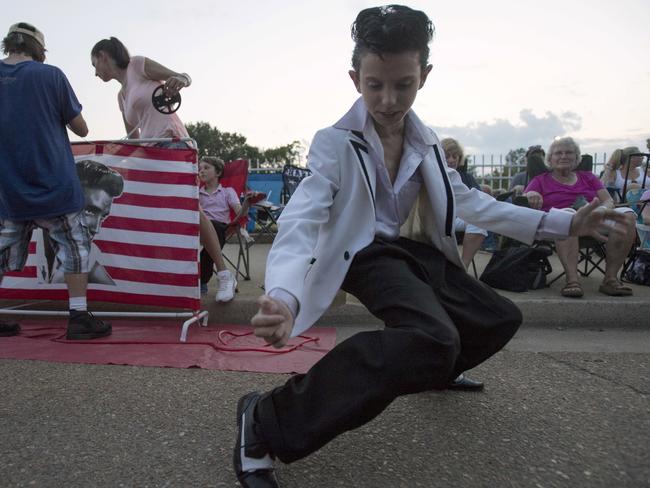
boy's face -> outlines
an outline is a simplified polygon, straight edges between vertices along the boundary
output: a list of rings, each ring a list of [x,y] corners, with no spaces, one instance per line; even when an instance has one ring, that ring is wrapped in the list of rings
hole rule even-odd
[[[420,64],[420,54],[416,51],[408,51],[403,53],[391,54],[384,54],[382,59],[378,55],[370,53],[364,55],[361,59],[359,72],[351,70],[349,74],[354,83],[357,90],[362,96],[370,114],[377,125],[387,129],[401,127],[405,116],[414,102],[418,91],[424,84],[431,69],[430,65],[423,70]]]
[[[203,182],[207,182],[221,176],[221,174],[217,172],[215,167],[211,164],[203,162],[199,162],[199,177]]]

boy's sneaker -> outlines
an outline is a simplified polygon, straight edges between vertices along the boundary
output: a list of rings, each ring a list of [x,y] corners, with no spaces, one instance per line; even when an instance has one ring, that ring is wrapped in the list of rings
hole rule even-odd
[[[217,273],[218,287],[215,299],[218,302],[226,302],[230,301],[234,298],[237,282],[234,276],[230,270],[225,270]]]
[[[20,330],[20,325],[15,322],[11,322],[0,320],[0,337],[6,337],[13,336],[18,334]]]
[[[106,323],[94,317],[90,312],[84,311],[79,311],[71,310],[67,330],[66,338],[70,340],[84,340],[98,338],[107,336],[111,334],[112,328],[110,323]]]

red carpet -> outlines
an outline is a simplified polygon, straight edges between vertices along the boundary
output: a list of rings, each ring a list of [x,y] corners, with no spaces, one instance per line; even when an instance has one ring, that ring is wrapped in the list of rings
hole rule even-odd
[[[230,325],[199,327],[195,324],[191,325],[186,343],[179,342],[181,323],[177,322],[113,320],[113,333],[109,337],[87,341],[69,341],[65,339],[65,328],[67,321],[54,319],[50,320],[21,320],[22,333],[13,337],[0,337],[0,358],[11,359],[25,359],[73,363],[168,367],[277,373],[304,373],[335,345],[336,330],[332,328],[313,328],[303,335],[290,340],[289,344],[280,350],[266,346],[262,340],[254,337],[250,326]]]

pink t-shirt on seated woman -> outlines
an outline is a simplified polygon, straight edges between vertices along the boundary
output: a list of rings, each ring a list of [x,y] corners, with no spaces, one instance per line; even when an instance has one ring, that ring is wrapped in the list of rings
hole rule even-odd
[[[162,114],[155,109],[152,102],[152,95],[154,91],[163,82],[152,80],[146,77],[144,68],[145,60],[144,56],[132,56],[126,71],[126,83],[118,94],[118,100],[119,106],[126,120],[131,126],[140,128],[140,138],[164,138],[175,137],[182,138],[189,136],[180,118],[175,114]]]
[[[550,172],[539,175],[532,179],[529,183],[524,192],[535,191],[541,194],[543,198],[543,205],[541,210],[547,211],[553,208],[561,209],[571,207],[579,196],[583,196],[587,202],[591,202],[599,190],[604,189],[602,182],[592,173],[588,171],[576,171],[577,180],[575,184],[569,185],[561,183],[554,178]]]

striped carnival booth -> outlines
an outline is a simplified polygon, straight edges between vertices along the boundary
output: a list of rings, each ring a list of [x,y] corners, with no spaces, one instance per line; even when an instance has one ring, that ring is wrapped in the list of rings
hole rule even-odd
[[[173,315],[197,317],[200,303],[198,253],[199,249],[199,208],[197,178],[197,149],[168,149],[117,141],[72,143],[73,153],[86,198],[85,214],[93,240],[90,258],[88,300],[179,309],[191,312]],[[21,272],[6,273],[0,289],[0,299],[43,300],[67,300],[68,295],[59,266],[60,261],[53,249],[48,236],[39,229],[33,232],[26,268]]]

